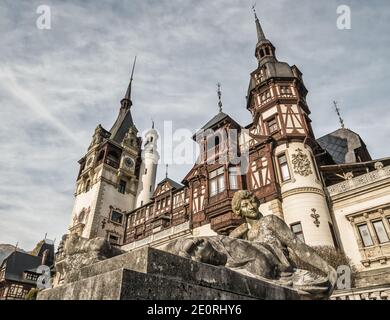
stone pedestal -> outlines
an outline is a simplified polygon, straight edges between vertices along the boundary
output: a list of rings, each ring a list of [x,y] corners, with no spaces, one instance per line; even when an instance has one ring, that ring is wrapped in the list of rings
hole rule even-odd
[[[111,258],[80,269],[74,282],[42,291],[38,296],[38,300],[129,300],[133,299],[202,300],[249,299],[272,300],[296,300],[301,298],[294,289],[276,285],[269,281],[252,278],[233,271],[224,267],[218,267],[197,262],[149,247],[140,249]]]

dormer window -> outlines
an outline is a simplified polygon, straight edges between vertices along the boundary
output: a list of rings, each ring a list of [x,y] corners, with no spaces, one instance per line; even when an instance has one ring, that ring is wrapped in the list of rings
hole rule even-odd
[[[265,50],[265,52],[267,56],[270,55],[270,51],[268,47],[266,47]]]
[[[262,48],[260,51],[260,58],[263,58],[265,54],[264,55],[264,51]]]

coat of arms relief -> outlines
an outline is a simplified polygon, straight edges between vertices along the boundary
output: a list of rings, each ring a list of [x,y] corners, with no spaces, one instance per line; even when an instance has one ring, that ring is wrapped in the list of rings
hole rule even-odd
[[[303,153],[303,151],[299,148],[297,149],[296,149],[294,154],[292,154],[292,162],[294,170],[295,173],[304,176],[308,176],[313,173],[312,172],[310,164],[310,160],[309,160],[307,155]]]

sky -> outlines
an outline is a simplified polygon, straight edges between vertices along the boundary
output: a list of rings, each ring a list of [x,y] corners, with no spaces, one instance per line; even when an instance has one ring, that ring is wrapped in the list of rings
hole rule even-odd
[[[109,130],[116,119],[129,79],[133,57],[138,55],[133,84],[133,117],[140,134],[150,127],[153,118],[157,129],[162,129],[165,120],[172,121],[173,129],[199,129],[218,112],[216,83],[221,81],[223,110],[242,125],[250,124],[251,118],[245,107],[250,72],[256,69],[255,49],[256,33],[251,1],[241,0],[133,0],[67,1],[1,0],[0,8],[0,243],[18,244],[28,251],[47,233],[47,237],[58,241],[67,230],[74,200],[74,192],[79,160],[86,152],[95,127],[99,124]],[[390,5],[387,1],[339,0],[321,1],[299,0],[257,0],[256,10],[268,39],[275,45],[278,59],[298,66],[303,73],[305,84],[309,91],[308,98],[314,132],[317,138],[337,129],[339,124],[331,102],[338,101],[346,126],[361,135],[374,159],[390,156],[387,144],[390,138],[390,111],[388,104],[390,65],[387,60],[390,56]],[[351,10],[351,30],[337,29],[338,5],[348,5]],[[49,6],[51,14],[51,29],[38,29],[36,23],[40,15],[36,9],[43,4]],[[190,164],[169,166],[169,177],[180,182],[191,168]],[[165,165],[159,165],[157,180],[165,178]]]

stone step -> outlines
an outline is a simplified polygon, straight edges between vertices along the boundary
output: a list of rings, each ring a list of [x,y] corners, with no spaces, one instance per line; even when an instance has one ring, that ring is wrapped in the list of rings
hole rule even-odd
[[[254,300],[256,298],[238,294],[227,291],[210,288],[156,275],[146,274],[124,269],[120,269],[111,271],[51,289],[47,289],[39,293],[37,299],[40,300]]]
[[[105,274],[123,269],[151,276],[157,276],[167,282],[168,280],[175,281],[189,285],[212,289],[219,290],[257,299],[299,299],[299,296],[295,290],[290,288],[277,285],[265,279],[263,280],[253,278],[223,267],[219,267],[201,263],[149,247],[145,247],[94,264],[81,269],[75,282],[82,282],[87,279],[102,275],[105,280]],[[144,279],[152,279],[147,277]]]

